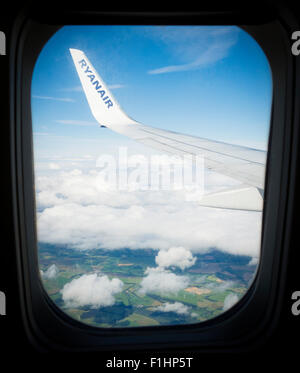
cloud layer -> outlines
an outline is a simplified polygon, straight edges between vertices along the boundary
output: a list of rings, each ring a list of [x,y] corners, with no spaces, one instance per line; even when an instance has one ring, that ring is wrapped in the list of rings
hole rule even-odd
[[[68,245],[80,249],[104,248],[109,249],[118,249],[128,247],[132,249],[149,248],[160,250],[171,250],[159,254],[157,264],[165,267],[175,265],[181,261],[180,267],[185,268],[193,262],[192,255],[183,249],[173,249],[181,247],[193,253],[202,253],[213,247],[233,254],[248,255],[255,258],[259,257],[261,221],[261,213],[253,212],[226,210],[202,207],[196,202],[187,202],[182,191],[126,191],[110,190],[109,184],[103,184],[96,169],[84,172],[78,169],[66,172],[62,170],[52,170],[52,174],[36,177],[38,218],[37,220],[39,241],[54,244]],[[217,185],[224,185],[224,177],[215,174],[207,177],[207,184],[212,184],[212,189]]]

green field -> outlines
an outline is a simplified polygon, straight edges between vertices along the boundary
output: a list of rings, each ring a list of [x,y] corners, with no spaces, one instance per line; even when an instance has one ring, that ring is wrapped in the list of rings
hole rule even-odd
[[[189,286],[176,292],[163,293],[156,291],[140,294],[141,283],[145,275],[146,269],[156,267],[155,258],[157,251],[149,249],[131,250],[127,249],[110,251],[97,249],[86,251],[81,251],[70,248],[44,244],[40,244],[39,251],[39,260],[40,268],[44,273],[54,263],[59,272],[52,278],[41,277],[43,284],[51,300],[66,313],[74,319],[93,326],[104,327],[133,327],[159,325],[189,324],[207,320],[216,316],[223,312],[224,299],[229,295],[234,296],[239,299],[243,296],[249,287],[255,272],[255,266],[249,266],[249,257],[226,254],[216,250],[212,250],[207,254],[196,254],[197,259],[195,264],[183,272],[179,269],[172,268],[173,274],[188,276],[189,280]],[[85,274],[92,274],[106,275],[110,279],[117,278],[123,282],[123,290],[115,295],[113,305],[93,308],[86,305],[76,307],[65,304],[62,298],[61,289],[67,284]],[[168,304],[173,304],[178,301],[187,311],[181,314],[174,311],[163,310],[159,307]]]

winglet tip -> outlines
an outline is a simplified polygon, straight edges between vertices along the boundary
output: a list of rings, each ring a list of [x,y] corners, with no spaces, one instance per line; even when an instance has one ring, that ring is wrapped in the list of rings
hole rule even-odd
[[[75,48],[69,48],[69,50],[71,54],[71,55],[75,53],[81,53],[82,55],[83,51],[80,50]]]

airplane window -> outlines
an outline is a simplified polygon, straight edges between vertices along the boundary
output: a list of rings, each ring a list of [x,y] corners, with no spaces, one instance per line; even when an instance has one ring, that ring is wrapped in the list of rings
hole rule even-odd
[[[247,32],[236,26],[64,26],[46,43],[36,63],[32,81],[32,112],[38,252],[40,276],[45,290],[55,305],[72,318],[91,326],[113,328],[187,324],[194,324],[214,318],[232,308],[246,293],[253,282],[259,264],[266,160],[272,96],[272,78],[267,58],[257,43]]]

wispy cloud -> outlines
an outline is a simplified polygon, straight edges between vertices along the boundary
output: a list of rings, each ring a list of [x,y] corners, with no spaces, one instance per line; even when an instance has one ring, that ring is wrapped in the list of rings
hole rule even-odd
[[[83,91],[83,89],[81,85],[77,85],[79,86],[69,87],[65,87],[60,89],[60,91],[71,92],[78,92]]]
[[[49,136],[52,134],[48,132],[33,132],[33,135],[36,136]]]
[[[32,97],[37,99],[50,100],[60,101],[67,102],[75,102],[75,100],[70,98],[55,97],[49,96],[45,96],[33,95]]]
[[[221,42],[216,42],[212,45],[205,51],[195,60],[189,63],[184,64],[172,65],[167,66],[160,68],[151,70],[147,73],[152,74],[160,74],[173,72],[184,71],[192,70],[208,66],[224,58],[228,55],[229,48],[233,45],[232,41],[225,44]]]
[[[79,92],[83,91],[83,89],[81,85],[77,85],[79,86],[70,87],[66,87],[59,90],[61,91],[70,92]],[[112,90],[117,89],[123,88],[126,86],[122,84],[110,84],[112,85],[108,85],[108,88]]]
[[[230,27],[226,28],[222,28],[209,30],[205,29],[202,33],[195,29],[189,29],[179,35],[175,33],[171,34],[168,38],[164,37],[163,41],[171,45],[170,50],[176,55],[177,59],[184,59],[188,60],[187,62],[164,66],[154,69],[148,71],[148,74],[160,74],[193,70],[209,66],[227,57],[232,46],[236,45],[238,33],[238,29]],[[194,39],[190,42],[192,37]]]
[[[126,85],[118,84],[111,84],[113,85],[108,85],[108,88],[112,90],[115,89],[124,88],[125,86]]]
[[[231,293],[227,295],[224,301],[223,307],[223,311],[225,311],[229,309],[235,304],[237,303],[239,299],[237,295],[232,293]]]
[[[56,120],[55,122],[66,125],[86,126],[93,126],[97,125],[97,123],[92,121],[73,120],[72,120]]]

